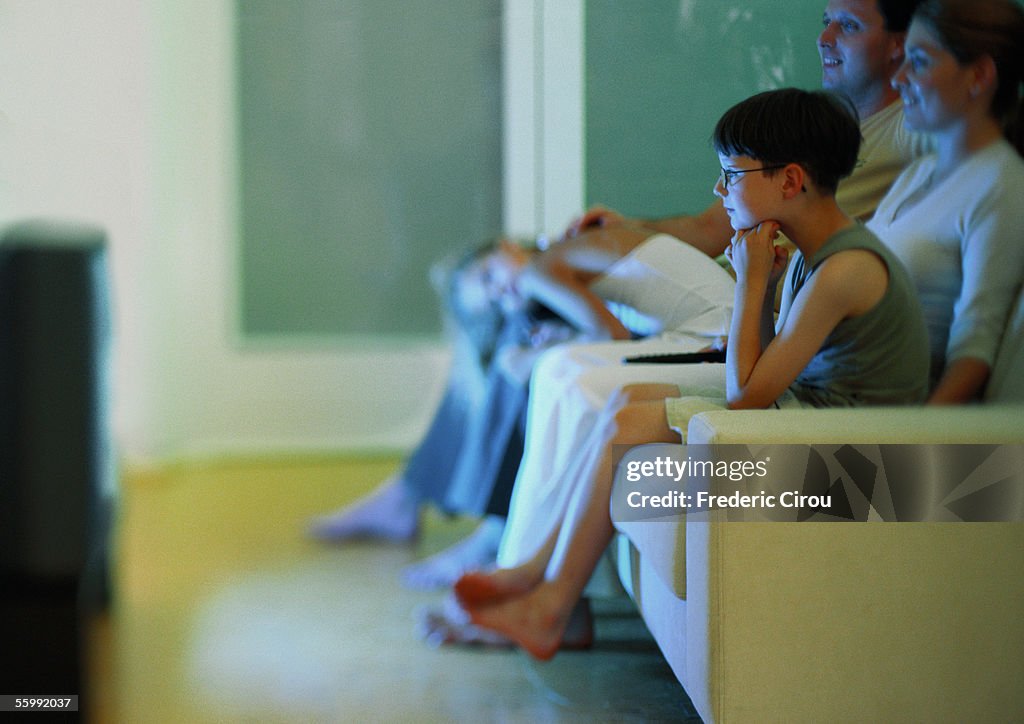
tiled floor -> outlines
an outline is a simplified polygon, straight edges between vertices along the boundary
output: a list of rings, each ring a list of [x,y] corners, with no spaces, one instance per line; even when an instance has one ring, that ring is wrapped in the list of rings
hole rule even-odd
[[[696,721],[694,710],[627,600],[601,602],[598,608],[596,647],[590,652],[562,653],[543,665],[516,651],[431,649],[415,638],[412,613],[416,607],[438,603],[441,594],[408,592],[397,584],[401,566],[467,532],[470,522],[428,519],[428,534],[418,548],[365,544],[328,549],[304,540],[301,527],[310,514],[324,511],[372,486],[395,467],[395,459],[325,459],[257,463],[217,463],[128,476],[121,511],[116,604],[98,629],[90,679],[96,691],[96,720],[116,722],[226,722],[240,721],[429,722]]]

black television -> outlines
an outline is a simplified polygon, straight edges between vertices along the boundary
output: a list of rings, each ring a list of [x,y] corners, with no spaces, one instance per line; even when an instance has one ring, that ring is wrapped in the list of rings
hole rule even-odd
[[[79,693],[83,616],[107,604],[110,588],[110,532],[114,501],[112,446],[108,412],[111,336],[107,248],[104,231],[89,225],[35,221],[12,225],[0,232],[0,630],[9,660],[4,667],[7,689],[27,693]]]

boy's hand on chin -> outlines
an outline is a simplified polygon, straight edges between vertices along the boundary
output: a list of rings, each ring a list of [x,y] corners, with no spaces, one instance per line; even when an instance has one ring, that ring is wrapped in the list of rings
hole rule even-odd
[[[760,223],[754,228],[737,230],[725,254],[732,264],[738,279],[758,280],[763,279],[769,284],[777,282],[788,259],[788,251],[774,244],[780,233],[780,225],[776,221],[767,220]]]
[[[774,290],[785,273],[789,259],[789,248],[778,245],[773,245],[774,256],[775,255],[771,273],[769,277],[769,289]]]

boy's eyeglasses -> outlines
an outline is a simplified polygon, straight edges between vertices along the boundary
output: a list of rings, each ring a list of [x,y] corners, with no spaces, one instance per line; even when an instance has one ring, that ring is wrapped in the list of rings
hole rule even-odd
[[[758,168],[749,169],[727,170],[721,167],[721,173],[719,180],[722,184],[723,188],[727,189],[734,184],[734,177],[747,173],[755,171],[759,171],[774,170],[783,168],[788,164],[778,164],[776,165],[771,165]]]

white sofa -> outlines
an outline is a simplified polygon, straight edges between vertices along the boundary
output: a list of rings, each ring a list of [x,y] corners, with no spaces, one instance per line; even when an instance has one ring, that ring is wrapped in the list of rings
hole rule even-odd
[[[677,523],[617,523],[620,577],[701,717],[708,722],[821,721],[1024,721],[1024,523],[744,523],[682,521]],[[694,417],[688,428],[689,444],[980,443],[1024,444],[1024,297],[1022,293],[994,370],[985,404],[970,407],[708,412]]]

